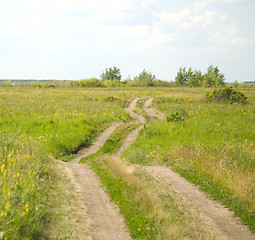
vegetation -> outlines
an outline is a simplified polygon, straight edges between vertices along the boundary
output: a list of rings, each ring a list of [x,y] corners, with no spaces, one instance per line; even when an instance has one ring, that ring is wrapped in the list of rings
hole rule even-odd
[[[207,92],[206,96],[206,100],[209,102],[224,103],[229,103],[231,104],[236,103],[247,104],[248,102],[248,98],[241,92],[233,89],[229,87],[226,87],[222,89],[216,89],[211,93]]]
[[[14,91],[5,92],[1,93],[0,110],[1,117],[0,122],[0,128],[9,132],[17,132],[25,138],[31,138],[40,143],[43,149],[57,157],[74,152],[79,146],[87,146],[92,142],[94,138],[105,126],[105,124],[115,121],[125,121],[129,118],[127,114],[123,109],[125,102],[125,96],[121,96],[117,98],[111,96],[112,92],[106,92],[105,95],[101,93],[96,94],[92,92],[89,94],[83,91],[60,91],[41,89],[31,92],[28,90],[22,92],[14,89]]]
[[[249,101],[249,105],[232,104],[232,105],[208,103],[204,102],[192,95],[187,98],[160,97],[154,100],[154,107],[164,112],[168,117],[168,121],[155,122],[147,126],[141,133],[139,137],[129,150],[124,153],[124,157],[130,162],[135,164],[150,165],[164,165],[171,166],[175,171],[179,172],[190,181],[201,186],[204,190],[208,192],[216,199],[221,201],[227,206],[234,211],[251,230],[255,232],[254,218],[255,206],[255,187],[254,183],[255,169],[255,143],[254,118],[255,114],[254,107],[254,93]],[[180,115],[184,118],[184,121],[179,121]]]
[[[49,215],[49,202],[52,202],[51,195],[52,192],[51,187],[53,184],[54,172],[50,169],[51,165],[50,161],[31,140],[22,138],[14,134],[7,134],[2,130],[0,133],[0,169],[1,167],[0,176],[0,234],[2,239],[42,239],[47,215]]]
[[[81,146],[85,146],[89,145],[96,135],[112,121],[125,121],[129,118],[127,114],[123,109],[126,99],[124,95],[118,95],[112,96],[112,92],[100,93],[68,90],[58,91],[54,89],[36,89],[32,92],[27,89],[20,90],[16,88],[0,90],[0,195],[0,237],[6,239],[43,239],[46,233],[45,229],[49,224],[52,214],[56,217],[56,209],[57,200],[62,193],[64,189],[59,190],[58,184],[60,181],[49,157],[50,154],[58,157],[71,153]],[[67,209],[65,205],[62,209]]]
[[[187,71],[185,67],[180,69],[176,76],[175,81],[176,86],[184,86],[197,87],[201,86],[208,87],[215,87],[224,86],[225,84],[225,78],[223,74],[219,71],[218,67],[213,67],[211,64],[206,71],[208,72],[203,75],[201,71],[196,70],[193,72],[191,68],[191,66]]]
[[[218,239],[215,235],[208,227],[204,220],[197,216],[187,203],[180,198],[177,194],[164,185],[160,185],[151,177],[141,170],[134,170],[133,167],[113,158],[108,155],[102,155],[89,157],[85,160],[93,169],[96,172],[111,198],[118,206],[124,218],[133,239],[181,239],[197,239],[201,237],[204,239]]]
[[[122,88],[117,91],[113,88],[87,89],[74,88],[62,89],[50,87],[30,89],[13,86],[0,89],[0,239],[38,239],[54,236],[52,226],[63,225],[57,236],[66,237],[60,234],[70,229],[79,232],[72,227],[76,219],[71,215],[78,210],[79,206],[70,209],[69,197],[71,202],[75,202],[74,197],[63,191],[66,185],[65,180],[57,174],[49,155],[68,161],[72,158],[78,148],[82,146],[88,146],[100,132],[112,122],[125,122],[113,134],[98,153],[84,160],[96,171],[113,200],[118,204],[134,239],[178,239],[208,237],[204,235],[204,221],[196,218],[188,206],[171,190],[160,185],[142,171],[133,169],[130,165],[116,161],[110,154],[115,154],[129,132],[137,126],[134,122],[129,121],[129,117],[123,109],[129,99],[139,96],[143,99],[154,96],[154,107],[165,113],[168,120],[150,123],[141,131],[138,140],[122,156],[132,163],[146,165],[165,165],[170,166],[190,181],[196,184],[229,207],[255,232],[254,220],[255,204],[255,187],[254,183],[255,169],[254,161],[255,157],[254,106],[254,87],[242,89],[249,98],[249,104],[226,104],[203,101],[207,88]]]
[[[121,81],[121,74],[120,69],[115,66],[112,69],[111,66],[108,70],[108,68],[101,74],[101,78],[103,81],[108,80],[115,81],[113,80]]]

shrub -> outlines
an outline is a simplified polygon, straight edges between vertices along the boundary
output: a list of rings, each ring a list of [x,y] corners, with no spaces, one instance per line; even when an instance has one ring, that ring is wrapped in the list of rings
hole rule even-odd
[[[167,122],[174,122],[183,121],[184,119],[181,113],[177,111],[175,112],[174,112],[169,116],[167,118]]]
[[[234,103],[247,104],[248,102],[247,97],[241,92],[230,87],[224,87],[226,88],[216,89],[211,93],[207,92],[206,95],[206,101],[209,102],[224,103],[228,103],[232,104]]]

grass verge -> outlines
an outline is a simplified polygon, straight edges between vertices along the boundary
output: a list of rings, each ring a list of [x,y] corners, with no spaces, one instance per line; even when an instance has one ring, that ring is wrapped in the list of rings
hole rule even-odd
[[[130,231],[132,239],[221,239],[217,232],[211,229],[205,224],[205,220],[198,216],[197,212],[192,210],[192,207],[187,203],[176,193],[170,191],[168,186],[159,185],[154,178],[148,176],[146,172],[142,171],[124,163],[108,155],[90,157],[85,160],[89,164],[99,177],[103,185],[111,198],[118,206]]]

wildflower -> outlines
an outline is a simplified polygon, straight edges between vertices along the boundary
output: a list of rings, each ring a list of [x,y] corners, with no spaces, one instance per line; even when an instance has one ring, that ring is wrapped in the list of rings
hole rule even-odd
[[[3,164],[1,168],[1,172],[3,173],[5,169],[5,164]]]
[[[29,206],[26,202],[25,209],[24,207],[26,214],[29,212]]]
[[[7,213],[2,211],[1,210],[1,214],[2,218],[3,216],[7,216]]]
[[[26,202],[25,208],[24,206],[24,211],[21,216],[24,216],[28,214],[29,210],[29,206]]]
[[[7,202],[5,206],[6,211],[8,212],[10,209],[10,202]]]

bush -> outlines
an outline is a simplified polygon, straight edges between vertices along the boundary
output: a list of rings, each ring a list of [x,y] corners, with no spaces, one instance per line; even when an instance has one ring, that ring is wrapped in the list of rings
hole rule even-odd
[[[226,87],[221,89],[216,89],[211,93],[207,92],[206,95],[206,101],[209,102],[224,103],[228,103],[232,104],[234,103],[247,104],[248,102],[247,97],[241,92],[230,87]]]
[[[169,116],[167,118],[167,122],[174,122],[183,121],[184,119],[181,113],[177,111],[175,112],[174,112]]]

